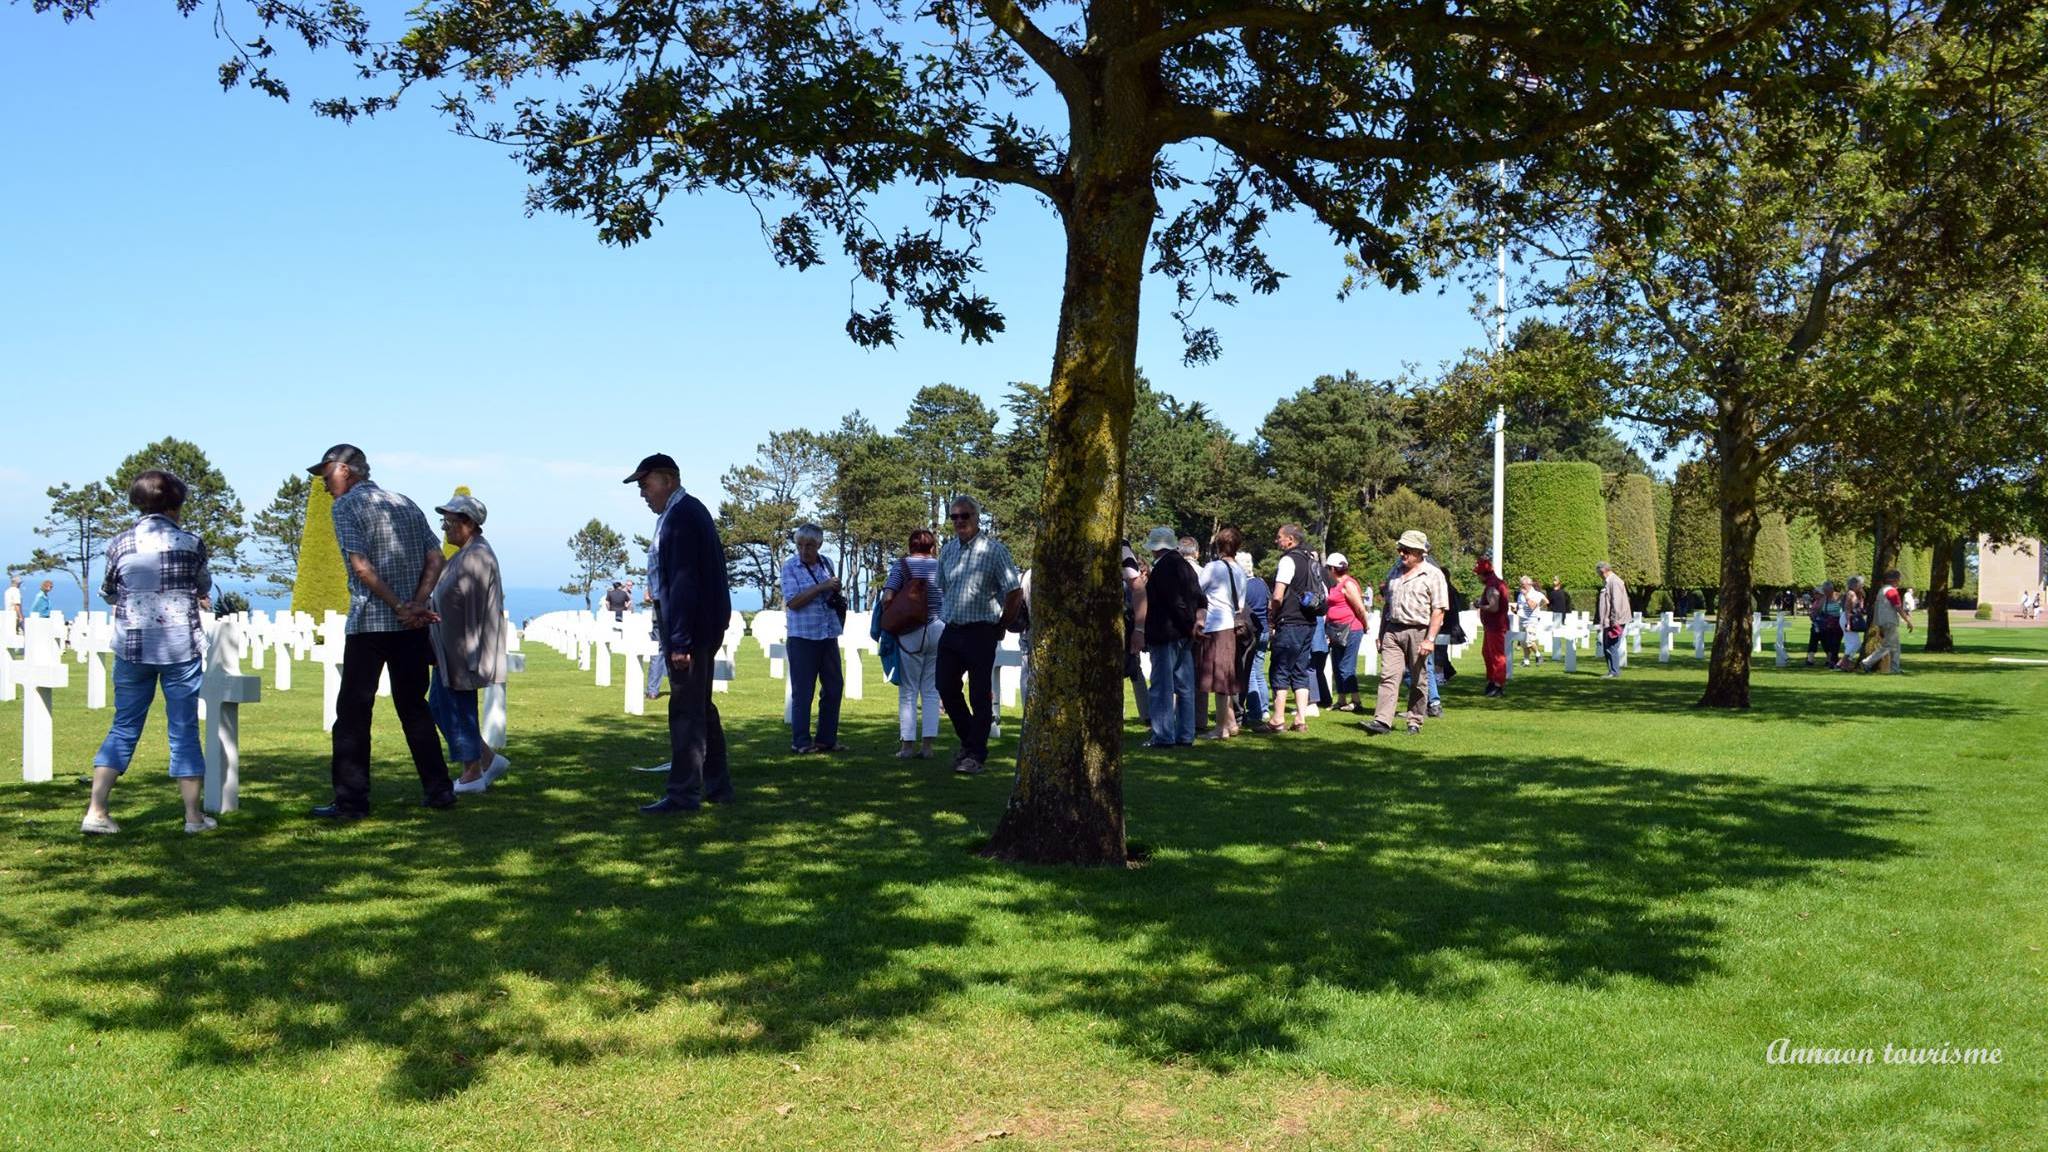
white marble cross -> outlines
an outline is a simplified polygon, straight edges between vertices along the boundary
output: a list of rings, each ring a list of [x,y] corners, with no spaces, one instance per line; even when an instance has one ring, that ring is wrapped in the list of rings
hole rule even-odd
[[[238,621],[231,617],[220,620],[209,639],[199,703],[204,729],[205,770],[203,803],[206,810],[217,814],[238,809],[239,779],[239,705],[261,701],[261,677],[242,673],[243,642]]]
[[[1712,629],[1703,610],[1694,612],[1686,625],[1686,629],[1693,637],[1695,659],[1705,659],[1705,647],[1706,637]]]
[[[620,649],[625,661],[623,684],[623,705],[626,715],[644,715],[646,710],[646,688],[653,661],[661,658],[660,646],[654,639],[646,621],[629,615],[626,627],[620,639]]]
[[[313,659],[323,665],[323,730],[331,732],[336,721],[345,641],[346,619],[330,610],[315,630],[319,640],[312,652]]]
[[[1789,663],[1789,658],[1785,644],[1785,635],[1787,623],[1787,618],[1783,613],[1779,613],[1774,620],[1774,639],[1775,665],[1780,668],[1787,667]]]
[[[769,660],[769,672],[772,678],[783,679],[785,675],[784,663],[787,652],[781,649],[787,637],[786,618],[782,612],[770,610],[756,613],[750,624],[750,631]]]
[[[1752,638],[1753,642],[1752,655],[1761,655],[1764,650],[1764,616],[1760,613],[1753,613],[1752,624]]]
[[[1658,662],[1669,663],[1675,634],[1682,630],[1675,620],[1673,613],[1667,611],[1660,614],[1656,630],[1658,637]]]
[[[68,686],[70,671],[62,659],[61,624],[38,617],[29,617],[25,623],[24,659],[14,670],[15,682],[21,691],[23,703],[22,736],[22,777],[25,782],[47,782],[53,778],[53,691]]]

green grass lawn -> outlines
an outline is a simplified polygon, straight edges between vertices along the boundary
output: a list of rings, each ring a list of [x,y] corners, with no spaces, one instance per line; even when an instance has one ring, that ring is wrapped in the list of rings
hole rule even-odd
[[[2048,884],[2041,814],[2048,799],[2048,667],[1989,664],[1991,654],[2048,657],[2048,634],[1971,629],[1949,659],[1911,655],[1903,679],[1762,669],[1748,715],[1693,713],[1700,665],[1639,663],[1617,684],[1548,667],[1518,676],[1505,702],[1479,699],[1476,651],[1426,735],[1373,740],[1332,716],[1309,733],[1128,757],[1130,830],[1149,862],[1121,872],[1017,868],[977,857],[1010,787],[1004,773],[957,779],[939,761],[895,761],[893,687],[848,704],[847,756],[789,756],[776,683],[751,644],[725,708],[742,803],[677,821],[639,817],[660,779],[628,770],[666,758],[662,720],[621,716],[618,696],[543,649],[512,685],[512,776],[449,813],[423,811],[388,704],[379,704],[374,818],[337,829],[303,818],[328,796],[316,666],[243,712],[243,807],[205,838],[182,835],[157,716],[114,806],[122,836],[81,838],[82,775],[110,714],[86,712],[81,676],[60,696],[58,781],[19,784],[20,705],[0,705],[0,1149],[826,1148],[2033,1149],[2048,1147]],[[1998,1066],[1783,1067],[1764,1059],[1777,1037],[1805,1046],[1955,1045],[2002,1048]]]

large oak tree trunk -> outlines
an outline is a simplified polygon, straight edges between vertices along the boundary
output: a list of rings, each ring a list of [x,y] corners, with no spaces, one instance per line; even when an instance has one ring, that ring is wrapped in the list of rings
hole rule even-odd
[[[1747,709],[1750,704],[1750,674],[1753,637],[1753,559],[1758,531],[1757,490],[1760,467],[1746,414],[1739,408],[1723,403],[1716,443],[1722,550],[1716,626],[1707,685],[1696,707]]]
[[[1930,546],[1933,556],[1931,576],[1924,606],[1925,635],[1924,650],[1928,652],[1953,652],[1954,644],[1948,616],[1948,605],[1952,575],[1951,565],[1957,542],[1951,540],[1942,540]]]
[[[1134,407],[1140,290],[1156,202],[1149,165],[1131,165],[1121,177],[1080,183],[1065,223],[1069,257],[1051,383],[1048,473],[1040,510],[1032,588],[1033,688],[1026,705],[1015,788],[987,852],[994,857],[1036,863],[1120,865],[1127,861],[1120,768],[1124,644],[1119,546],[1126,539],[1122,520],[1125,455]]]

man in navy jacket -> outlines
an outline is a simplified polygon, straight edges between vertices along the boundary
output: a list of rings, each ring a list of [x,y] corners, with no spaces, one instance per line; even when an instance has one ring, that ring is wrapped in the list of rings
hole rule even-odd
[[[650,509],[659,517],[649,560],[650,591],[656,606],[657,626],[672,683],[669,710],[671,762],[665,797],[640,809],[644,813],[662,815],[696,811],[702,802],[725,803],[734,799],[725,739],[711,689],[716,654],[728,623],[731,610],[725,555],[711,516],[704,504],[681,489],[677,464],[669,455],[656,453],[644,459],[625,483],[636,484]]]

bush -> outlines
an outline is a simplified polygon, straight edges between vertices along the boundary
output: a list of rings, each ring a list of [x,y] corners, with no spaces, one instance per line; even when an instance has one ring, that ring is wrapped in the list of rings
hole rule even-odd
[[[1843,585],[1851,575],[1866,574],[1874,547],[1869,535],[1853,530],[1839,530],[1823,534],[1823,545],[1829,578]]]
[[[1721,576],[1721,537],[1716,468],[1710,460],[1700,459],[1680,465],[1674,482],[1671,532],[1667,545],[1664,582],[1668,587],[1700,590],[1718,588]]]
[[[235,591],[225,590],[216,592],[212,598],[213,607],[216,615],[238,615],[250,611],[250,604],[246,597]]]
[[[1546,585],[1550,576],[1562,575],[1576,597],[1576,584],[1594,584],[1596,563],[1607,558],[1608,540],[1607,516],[1598,464],[1581,462],[1523,462],[1506,466],[1503,552],[1504,578],[1511,579],[1527,573]],[[1622,569],[1624,580],[1641,576]]]
[[[1792,542],[1787,521],[1780,512],[1761,512],[1752,565],[1752,583],[1759,589],[1782,589],[1794,586]]]
[[[1802,589],[1814,589],[1830,577],[1824,541],[1815,521],[1809,517],[1798,517],[1789,525],[1792,556],[1792,573],[1795,584]]]
[[[1655,522],[1656,518],[1653,483],[1648,475],[1631,474],[1615,477],[1606,485],[1607,497],[1608,557],[1631,587],[1655,586],[1663,584],[1663,568]]]
[[[1978,604],[1975,609],[1974,614],[1975,618],[1981,620],[1989,620],[1993,619],[1993,606],[1989,604]]]
[[[349,605],[346,569],[335,536],[332,518],[332,498],[322,483],[311,484],[291,602],[292,611],[307,613],[319,621],[329,609],[346,615]]]
[[[1466,552],[1453,514],[1445,507],[1402,486],[1378,499],[1357,530],[1345,528],[1341,535],[1333,535],[1334,550],[1347,553],[1353,576],[1363,583],[1378,584],[1395,561],[1397,541],[1402,532],[1415,528],[1425,533],[1432,545],[1431,557],[1444,571],[1448,580],[1472,596],[1478,592],[1478,582],[1471,572],[1473,558]]]

